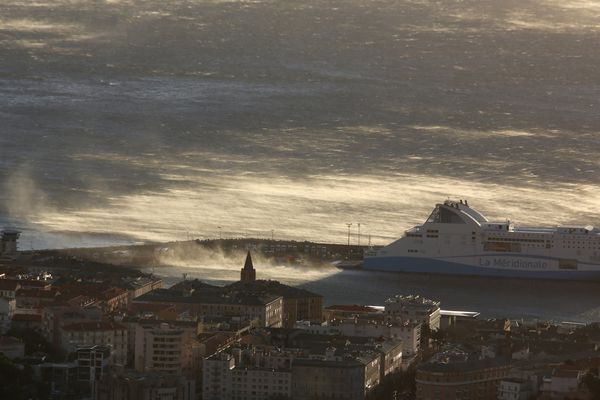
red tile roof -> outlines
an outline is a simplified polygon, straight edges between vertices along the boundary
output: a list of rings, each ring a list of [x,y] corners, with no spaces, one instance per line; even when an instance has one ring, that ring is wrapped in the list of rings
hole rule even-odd
[[[13,280],[7,279],[0,279],[0,290],[16,291],[19,286],[18,282]]]
[[[17,298],[18,297],[24,297],[47,298],[53,298],[57,296],[59,294],[57,290],[51,290],[29,289],[19,289],[16,293]]]
[[[173,304],[153,303],[133,303],[129,306],[129,310],[133,313],[148,312],[171,311],[175,311],[175,307]]]
[[[16,279],[18,280],[16,280],[22,287],[41,288],[45,288],[49,286],[51,286],[51,282],[40,280]]]
[[[17,283],[22,287],[33,288],[37,288],[42,289],[51,286],[51,282],[40,280],[19,279],[15,278],[6,278],[1,280],[4,281]]]
[[[118,323],[110,321],[91,321],[89,322],[84,322],[76,323],[65,326],[61,328],[66,331],[101,331],[122,330],[127,329],[122,325]]]
[[[41,315],[35,314],[14,314],[12,318],[13,322],[17,321],[18,322],[41,322]]]

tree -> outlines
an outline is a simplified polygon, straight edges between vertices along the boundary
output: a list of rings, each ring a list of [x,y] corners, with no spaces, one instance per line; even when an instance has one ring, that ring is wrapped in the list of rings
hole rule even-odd
[[[55,361],[59,362],[63,360],[62,354],[60,349],[45,340],[45,338],[37,331],[30,329],[26,329],[18,330],[12,329],[7,332],[7,335],[20,338],[25,343],[25,355],[31,355],[37,353],[42,353],[48,356],[47,361]]]
[[[32,377],[29,370],[21,369],[9,359],[2,354],[0,354],[0,398],[5,399],[23,400],[31,398],[30,385],[32,382]]]
[[[600,399],[600,378],[592,373],[588,372],[583,376],[582,381],[583,385],[591,392],[592,398],[596,399]]]
[[[432,331],[430,333],[430,338],[433,340],[435,349],[438,349],[444,344],[447,342],[447,333],[445,330],[439,329],[438,330]]]

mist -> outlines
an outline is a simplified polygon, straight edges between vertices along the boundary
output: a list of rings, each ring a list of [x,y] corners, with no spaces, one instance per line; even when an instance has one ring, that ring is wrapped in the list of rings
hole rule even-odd
[[[224,252],[221,248],[208,248],[201,246],[180,245],[175,247],[162,247],[156,254],[156,265],[152,267],[147,267],[145,271],[163,278],[167,285],[176,282],[185,275],[187,279],[197,279],[218,284],[227,283],[240,280],[240,271],[244,265],[247,249],[242,249]],[[257,275],[257,279],[270,280],[280,280],[293,285],[300,285],[325,279],[339,273],[339,269],[326,262],[305,261],[301,260],[294,262],[282,262],[265,256],[254,248],[251,252],[253,262]]]

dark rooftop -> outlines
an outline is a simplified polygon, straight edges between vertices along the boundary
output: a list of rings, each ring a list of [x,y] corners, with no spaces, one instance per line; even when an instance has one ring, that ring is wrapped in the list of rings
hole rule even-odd
[[[295,366],[330,368],[349,368],[362,367],[365,365],[363,363],[353,358],[350,358],[339,360],[309,359],[310,358],[298,358],[293,360],[292,364]]]
[[[308,291],[308,290],[290,286],[273,280],[256,280],[256,281],[243,284],[240,282],[236,282],[226,286],[225,288],[231,290],[243,290],[248,292],[261,293],[267,293],[281,296],[287,298],[321,297],[321,295]]]
[[[267,305],[281,296],[269,294],[263,294],[259,295],[245,292],[236,292],[228,293],[224,291],[215,292],[211,291],[195,291],[189,295],[177,290],[167,289],[158,289],[145,294],[135,299],[134,302],[166,302],[177,303],[200,304],[204,303],[209,304],[230,304],[259,305]]]
[[[3,346],[11,346],[16,345],[23,344],[22,340],[18,338],[10,336],[0,336],[0,345]]]
[[[456,372],[460,373],[487,369],[489,368],[506,367],[510,366],[510,362],[506,359],[502,357],[481,359],[471,357],[467,360],[462,362],[450,362],[446,363],[440,362],[428,362],[420,365],[418,369],[428,372],[441,372],[443,373]]]
[[[377,309],[372,307],[367,306],[355,305],[332,305],[324,308],[327,310],[336,311],[348,312],[367,313],[376,313],[381,312]]]
[[[14,314],[12,317],[12,321],[15,322],[41,322],[41,315],[37,314]]]
[[[19,285],[18,281],[13,280],[9,279],[0,279],[0,290],[15,291],[19,286]]]
[[[90,321],[88,322],[84,322],[76,323],[64,326],[62,329],[68,331],[103,331],[118,330],[122,330],[126,329],[124,326],[118,323],[110,321]]]

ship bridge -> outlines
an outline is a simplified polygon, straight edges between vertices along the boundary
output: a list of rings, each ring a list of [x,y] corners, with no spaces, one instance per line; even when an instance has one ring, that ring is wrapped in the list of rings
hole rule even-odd
[[[467,224],[481,226],[488,224],[488,220],[479,212],[469,206],[467,201],[460,200],[459,202],[451,200],[447,200],[442,204],[437,204],[435,208],[425,223],[438,223],[461,224]]]

